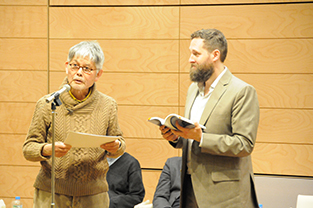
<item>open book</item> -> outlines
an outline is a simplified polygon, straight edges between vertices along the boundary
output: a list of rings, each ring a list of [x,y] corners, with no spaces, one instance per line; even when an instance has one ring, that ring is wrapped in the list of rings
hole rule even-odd
[[[186,128],[193,128],[195,127],[194,122],[186,118],[176,114],[170,114],[164,119],[157,117],[151,117],[147,120],[150,122],[159,126],[164,125],[171,129],[175,130],[179,130],[178,129],[176,126],[176,121],[178,121],[178,124],[183,127]],[[207,128],[206,127],[200,124],[199,124],[200,126],[203,130]]]
[[[100,147],[100,145],[110,142],[114,141],[120,137],[118,136],[110,136],[100,135],[90,134],[78,132],[69,132],[67,137],[64,142],[64,143],[69,144],[73,147]]]

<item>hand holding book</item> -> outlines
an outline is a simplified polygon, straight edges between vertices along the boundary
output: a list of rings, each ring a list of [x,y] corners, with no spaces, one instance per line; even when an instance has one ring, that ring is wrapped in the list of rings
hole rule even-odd
[[[178,124],[183,127],[186,128],[195,128],[194,122],[186,118],[176,114],[170,114],[164,119],[157,117],[151,117],[147,120],[150,122],[159,126],[160,126],[164,125],[171,129],[175,130],[179,130],[178,129],[176,126],[176,121],[178,121]],[[206,127],[200,124],[199,124],[200,126],[203,130],[207,128]]]

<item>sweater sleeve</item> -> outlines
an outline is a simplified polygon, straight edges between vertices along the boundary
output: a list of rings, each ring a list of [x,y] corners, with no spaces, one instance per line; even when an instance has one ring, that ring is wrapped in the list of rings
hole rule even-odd
[[[47,107],[46,105],[45,98],[43,97],[37,102],[35,110],[28,132],[26,139],[23,145],[23,152],[24,156],[27,160],[36,162],[39,161],[43,161],[49,159],[49,157],[46,157],[41,154],[42,149],[45,144],[47,144],[47,132],[51,125],[51,111],[49,112]]]
[[[115,158],[123,154],[126,148],[126,144],[121,130],[118,121],[118,107],[116,101],[114,101],[113,103],[112,101],[112,106],[111,115],[109,121],[109,127],[106,134],[114,136],[119,136],[120,146],[117,152],[113,153],[108,152],[108,155]]]

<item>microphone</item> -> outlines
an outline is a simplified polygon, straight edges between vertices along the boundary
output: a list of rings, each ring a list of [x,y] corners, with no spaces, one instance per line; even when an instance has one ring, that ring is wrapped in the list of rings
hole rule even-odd
[[[48,103],[52,101],[54,99],[58,97],[60,96],[58,95],[60,95],[66,91],[67,92],[69,91],[71,87],[69,87],[71,86],[67,84],[63,86],[63,88],[58,91],[57,91],[51,95],[51,96],[46,99],[47,104]]]

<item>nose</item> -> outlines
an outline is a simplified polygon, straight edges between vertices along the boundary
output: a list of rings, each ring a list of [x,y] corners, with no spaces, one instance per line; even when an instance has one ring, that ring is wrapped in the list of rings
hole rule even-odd
[[[80,66],[76,73],[77,74],[81,76],[82,76],[83,70],[82,66],[81,68]]]
[[[195,60],[193,54],[191,54],[189,59],[189,63],[195,63]]]

